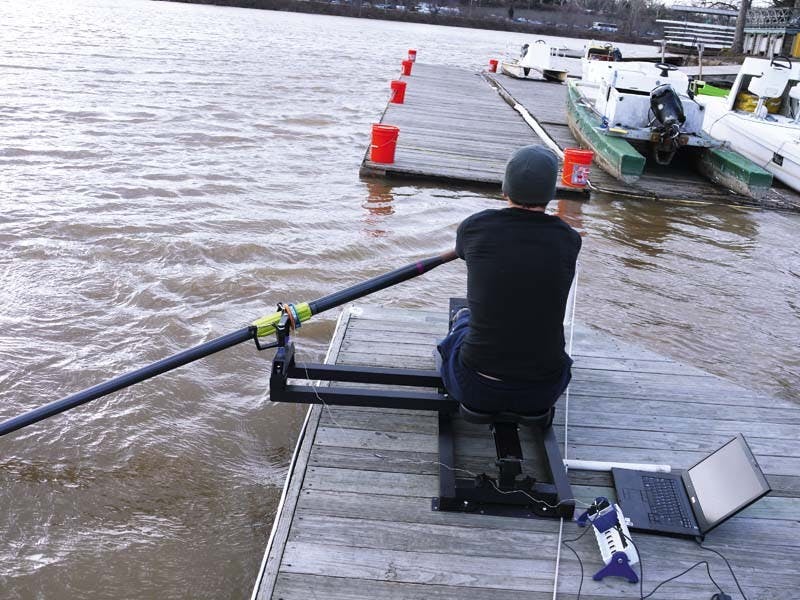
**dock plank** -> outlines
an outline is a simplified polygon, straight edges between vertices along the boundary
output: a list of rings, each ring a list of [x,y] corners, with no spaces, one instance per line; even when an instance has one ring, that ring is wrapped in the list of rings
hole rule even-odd
[[[352,579],[335,576],[325,576],[287,573],[281,575],[276,589],[283,600],[306,600],[317,597],[327,600],[352,600],[356,598],[368,598],[376,600],[396,600],[401,598],[405,600],[464,600],[465,596],[472,600],[519,600],[520,592],[512,590],[486,590],[482,588],[454,588],[449,586],[426,584],[412,584],[389,581],[366,579],[360,580],[354,583]],[[526,600],[552,600],[552,594],[547,592],[526,595]],[[587,596],[582,596],[587,600],[593,600]]]
[[[286,600],[318,597],[347,599],[466,598],[504,600],[520,597],[551,600],[557,584],[559,599],[574,598],[580,581],[578,561],[563,547],[556,581],[555,555],[558,545],[559,521],[431,511],[430,500],[438,491],[437,417],[425,411],[377,409],[361,407],[316,407],[303,439],[314,441],[301,452],[276,529],[282,534],[274,540],[253,598]],[[685,469],[740,431],[746,435],[774,490],[771,494],[714,530],[705,543],[726,554],[750,599],[789,597],[799,588],[796,566],[800,561],[800,455],[795,432],[800,420],[800,405],[756,393],[691,367],[619,340],[579,323],[573,331],[574,376],[569,391],[568,458],[628,462],[657,462]],[[433,367],[433,348],[448,326],[445,312],[371,308],[351,308],[340,321],[331,347],[330,360],[342,364]],[[736,586],[722,560],[690,541],[633,533],[645,565],[645,592],[700,560],[709,560],[715,580],[737,600]],[[580,597],[595,600],[637,596],[639,589],[613,577],[597,583],[590,576],[602,565],[594,538],[590,534],[573,543],[587,570]],[[485,428],[456,421],[457,467],[469,474],[493,469],[494,445]],[[676,600],[707,600],[716,590],[701,567],[658,590],[658,597]],[[578,502],[586,502],[599,494],[614,497],[608,472],[569,471]],[[564,443],[567,395],[558,402],[555,424],[556,437]],[[564,523],[564,540],[579,537],[582,531],[573,523]],[[521,439],[530,458],[530,433],[523,429]],[[526,473],[539,466],[525,463]]]

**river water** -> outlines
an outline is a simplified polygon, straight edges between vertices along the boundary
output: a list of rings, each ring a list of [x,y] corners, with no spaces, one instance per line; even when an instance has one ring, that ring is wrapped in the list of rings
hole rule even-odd
[[[24,3],[1,0],[0,13],[0,419],[8,417],[235,329],[272,310],[275,302],[312,300],[360,280],[452,247],[457,223],[471,212],[500,205],[493,193],[435,185],[359,181],[357,173],[371,127],[388,100],[388,86],[408,48],[417,48],[421,62],[479,67],[521,39],[517,34],[341,18],[128,0]],[[0,597],[7,598],[243,598],[251,590],[304,408],[271,405],[266,390],[269,356],[246,344],[0,439]],[[728,207],[635,202],[606,198],[588,202],[562,201],[551,205],[584,235],[577,316],[589,324],[773,395],[796,399],[800,390],[800,305],[799,215]],[[395,306],[444,308],[449,296],[464,293],[464,265],[453,263],[367,301]],[[323,314],[304,325],[299,343],[303,354],[314,361],[323,357],[337,314]]]

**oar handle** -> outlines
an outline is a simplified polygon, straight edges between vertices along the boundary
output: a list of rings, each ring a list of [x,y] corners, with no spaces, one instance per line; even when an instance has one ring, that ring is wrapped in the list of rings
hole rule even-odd
[[[283,312],[277,312],[255,322],[247,327],[220,337],[107,381],[0,423],[0,436],[7,434],[50,417],[210,355],[261,335],[272,333]],[[455,250],[435,257],[429,258],[355,285],[341,291],[308,303],[299,304],[296,308],[299,317],[303,322],[313,315],[417,276],[456,258]]]
[[[440,255],[424,259],[370,279],[329,295],[310,302],[300,304],[292,306],[297,318],[301,323],[309,320],[312,316],[373,293],[420,275],[457,258],[456,250],[451,250]],[[281,310],[253,321],[252,325],[256,327],[258,336],[265,336],[273,334],[282,314]]]
[[[308,303],[312,314],[315,315],[364,296],[397,284],[420,275],[456,258],[455,249],[449,252],[413,263],[355,285],[343,290]]]

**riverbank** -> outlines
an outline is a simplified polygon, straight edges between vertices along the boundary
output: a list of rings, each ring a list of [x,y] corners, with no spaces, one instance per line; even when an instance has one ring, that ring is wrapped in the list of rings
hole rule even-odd
[[[627,35],[621,32],[614,33],[591,30],[579,24],[572,25],[562,18],[562,10],[556,9],[546,11],[552,15],[553,23],[548,23],[519,17],[513,20],[503,16],[484,13],[472,16],[440,11],[439,13],[377,8],[367,2],[341,3],[300,0],[165,0],[171,2],[190,4],[198,4],[337,16],[440,25],[447,26],[568,37],[578,39],[587,39],[642,44],[652,44],[653,38],[636,35]],[[503,12],[508,9],[497,7],[496,12]]]

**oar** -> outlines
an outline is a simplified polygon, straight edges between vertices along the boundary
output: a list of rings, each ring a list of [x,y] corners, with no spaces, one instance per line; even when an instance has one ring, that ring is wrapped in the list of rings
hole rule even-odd
[[[284,311],[278,311],[255,321],[249,326],[199,345],[146,366],[40,407],[0,423],[0,436],[7,434],[73,408],[192,362],[243,342],[274,333]],[[291,306],[294,318],[302,323],[312,316],[420,275],[456,258],[455,250],[416,262],[313,301]]]

